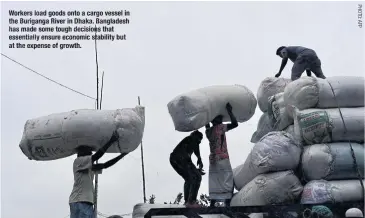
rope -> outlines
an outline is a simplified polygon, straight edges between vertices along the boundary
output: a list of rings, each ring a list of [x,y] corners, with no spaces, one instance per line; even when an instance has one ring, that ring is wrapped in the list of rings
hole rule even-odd
[[[96,100],[96,99],[90,96],[80,92],[67,86],[60,83],[43,75],[44,74],[39,73],[36,71],[28,67],[13,59],[9,57],[2,53],[1,54],[1,55],[17,64],[30,71],[46,79],[63,87],[76,93],[91,99]]]
[[[359,169],[357,163],[356,157],[351,143],[349,139],[348,142],[350,147],[351,153],[353,160],[353,166],[355,173],[356,173],[361,185],[362,189],[362,193],[363,201],[365,198],[365,193],[364,186]],[[336,103],[344,126],[344,133],[347,134],[347,127],[344,120],[341,109],[340,108],[339,104],[337,99],[333,88],[331,84],[328,80],[326,80],[330,86],[332,92]]]

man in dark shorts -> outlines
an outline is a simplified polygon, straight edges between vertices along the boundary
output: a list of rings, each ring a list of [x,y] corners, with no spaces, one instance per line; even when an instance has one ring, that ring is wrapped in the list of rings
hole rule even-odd
[[[202,133],[198,131],[195,131],[186,137],[177,145],[173,151],[170,156],[170,164],[179,175],[185,180],[184,187],[184,195],[185,205],[188,207],[200,207],[197,203],[197,197],[201,182],[202,177],[205,173],[203,171],[203,164],[200,155],[200,151],[199,146],[203,137]],[[192,153],[194,153],[198,159],[197,164],[200,168],[198,170],[191,160]]]
[[[282,46],[277,49],[276,54],[283,59],[281,65],[279,72],[275,76],[276,78],[280,76],[287,63],[289,58],[294,64],[292,68],[291,80],[293,81],[299,79],[304,71],[306,70],[307,76],[311,76],[311,71],[319,78],[325,79],[326,78],[323,73],[321,67],[321,62],[317,55],[315,51],[311,49],[299,46],[290,46],[286,47]]]

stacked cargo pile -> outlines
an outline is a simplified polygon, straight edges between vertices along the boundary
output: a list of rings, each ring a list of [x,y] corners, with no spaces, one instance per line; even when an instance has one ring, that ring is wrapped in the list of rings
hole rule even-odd
[[[365,114],[364,105],[364,77],[332,77],[325,80],[312,78],[305,78],[290,83],[286,88],[284,94],[284,100],[287,105],[288,114],[293,118],[295,136],[304,146],[301,162],[301,168],[303,179],[306,184],[302,194],[301,203],[305,204],[316,203],[337,203],[351,201],[362,201],[364,191],[362,184],[364,177],[364,118]]]
[[[299,179],[293,172],[299,167],[302,150],[301,143],[295,139],[293,129],[288,127],[288,131],[280,131],[273,121],[269,113],[270,101],[270,97],[278,94],[282,95],[286,87],[291,81],[283,78],[266,78],[261,84],[257,93],[257,98],[259,107],[263,113],[259,121],[257,129],[251,138],[251,142],[255,144],[244,163],[233,170],[234,176],[235,189],[239,191],[232,199],[231,206],[239,206],[264,205],[282,203],[289,203],[299,200],[303,187]]]
[[[266,118],[260,119],[258,128],[251,140],[256,143],[244,163],[234,169],[235,188],[239,191],[232,199],[231,206],[265,205],[265,204],[298,202],[305,203],[322,203],[356,201],[363,199],[363,191],[361,182],[364,177],[364,78],[360,77],[332,77],[325,80],[309,77],[305,77],[285,85],[285,89],[279,88],[267,95],[267,105]],[[260,139],[258,132],[263,130],[262,125],[264,120],[267,127]],[[259,97],[260,89],[257,96],[259,104],[265,100]],[[275,82],[275,77],[270,79]]]

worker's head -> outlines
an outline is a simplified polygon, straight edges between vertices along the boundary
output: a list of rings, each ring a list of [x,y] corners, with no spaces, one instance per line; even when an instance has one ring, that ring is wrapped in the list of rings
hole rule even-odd
[[[212,120],[212,124],[215,125],[221,124],[223,121],[223,115],[219,115],[217,116]]]
[[[352,209],[348,209],[345,214],[345,217],[348,218],[364,218],[363,214],[361,210],[357,208],[350,208]]]
[[[282,46],[278,48],[276,52],[276,56],[277,55],[282,58],[286,57],[287,56],[285,50],[286,52],[285,48],[287,47],[284,46]]]
[[[306,209],[303,214],[303,217],[306,218],[333,218],[334,216],[330,209],[328,207],[319,205],[321,206],[313,206],[311,210],[310,209]]]
[[[201,143],[201,142],[203,138],[203,134],[197,130],[193,132],[189,135],[193,138],[193,140],[199,143]]]
[[[88,146],[80,146],[75,150],[77,151],[77,155],[78,157],[83,156],[87,156],[92,155],[92,148]]]

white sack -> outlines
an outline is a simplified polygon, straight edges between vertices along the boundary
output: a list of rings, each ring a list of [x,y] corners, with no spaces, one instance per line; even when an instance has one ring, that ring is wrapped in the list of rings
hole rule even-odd
[[[293,111],[292,105],[300,110],[311,108],[327,108],[344,107],[342,108],[351,107],[364,107],[364,84],[364,77],[344,76],[338,76],[336,77],[329,77],[326,79],[322,79],[314,77],[303,77],[290,83],[290,84],[286,86],[284,93],[284,98],[285,102],[288,106],[288,112],[291,117],[294,111]],[[333,92],[334,91],[337,101],[335,100]]]
[[[240,190],[248,183],[258,175],[261,174],[271,172],[289,170],[296,169],[300,161],[300,157],[302,149],[296,142],[293,136],[283,131],[279,132],[271,132],[266,135],[257,142],[254,146],[243,164],[237,167],[233,170],[234,182],[236,190]]]
[[[346,141],[350,140],[354,142],[363,143],[364,141],[364,107],[360,107],[356,108],[341,108],[342,115],[347,128],[347,133],[345,133],[344,125],[338,108],[327,109],[308,109],[301,111],[295,109],[294,125],[294,129],[296,137],[299,141],[306,143],[307,145]]]
[[[144,218],[144,216],[150,209],[157,208],[185,208],[185,206],[177,204],[152,204],[138,203],[140,204],[136,204],[133,209],[132,218]],[[210,214],[208,215],[200,215],[201,217],[206,218],[227,218],[227,216],[218,214]],[[159,218],[186,218],[186,216],[182,215],[172,215],[168,216],[156,216]]]
[[[53,160],[63,158],[72,155],[76,153],[75,149],[81,145],[86,145],[91,147],[95,150],[97,150],[107,143],[116,129],[119,135],[119,142],[117,142],[108,149],[106,153],[128,153],[136,149],[139,145],[143,136],[145,121],[145,111],[144,107],[137,106],[136,108],[131,108],[112,110],[96,110],[88,109],[74,110],[69,112],[54,114],[29,120],[25,124],[23,135],[19,146],[23,152],[29,159],[38,160]]]
[[[349,142],[338,142],[340,143],[318,144],[305,147],[302,157],[301,165],[304,177],[307,181],[324,179],[327,180],[340,180],[357,179],[358,177],[357,172],[354,171],[353,159]],[[364,148],[363,144],[351,143],[352,148],[353,148],[356,160],[360,173],[361,177],[364,178]]]
[[[294,122],[293,118],[288,114],[284,100],[284,91],[273,96],[269,97],[268,104],[268,113],[271,123],[273,123],[273,128],[276,130],[282,130],[293,124]]]
[[[218,86],[211,86],[191,91],[178,96],[169,102],[167,106],[175,127],[175,130],[185,132],[193,131],[202,127],[213,120],[217,115],[224,115],[224,121],[231,121],[226,109],[226,104],[229,102],[232,106],[234,115],[236,116],[238,122],[244,122],[250,119],[254,115],[257,104],[257,101],[253,93],[247,88],[241,85],[222,85]]]
[[[353,201],[359,201],[363,200],[362,195],[361,184],[359,180],[341,180],[333,181],[317,180],[313,180],[306,184],[303,191],[301,198],[301,204],[311,204],[334,203],[339,203]]]
[[[242,189],[236,194],[232,198],[230,206],[255,206],[275,204],[293,203],[299,198],[302,192],[303,188],[299,180],[292,171],[281,171],[267,174],[263,174],[259,175],[254,179],[250,182]]]
[[[291,81],[291,79],[280,78],[272,77],[268,77],[262,81],[257,92],[257,99],[259,107],[262,112],[267,112],[268,104],[268,98],[278,93],[283,92],[285,88]]]
[[[253,134],[251,138],[251,142],[254,143],[255,143],[260,140],[263,136],[272,131],[273,131],[273,129],[271,121],[268,115],[268,113],[263,113],[260,118],[257,127],[257,129]]]

